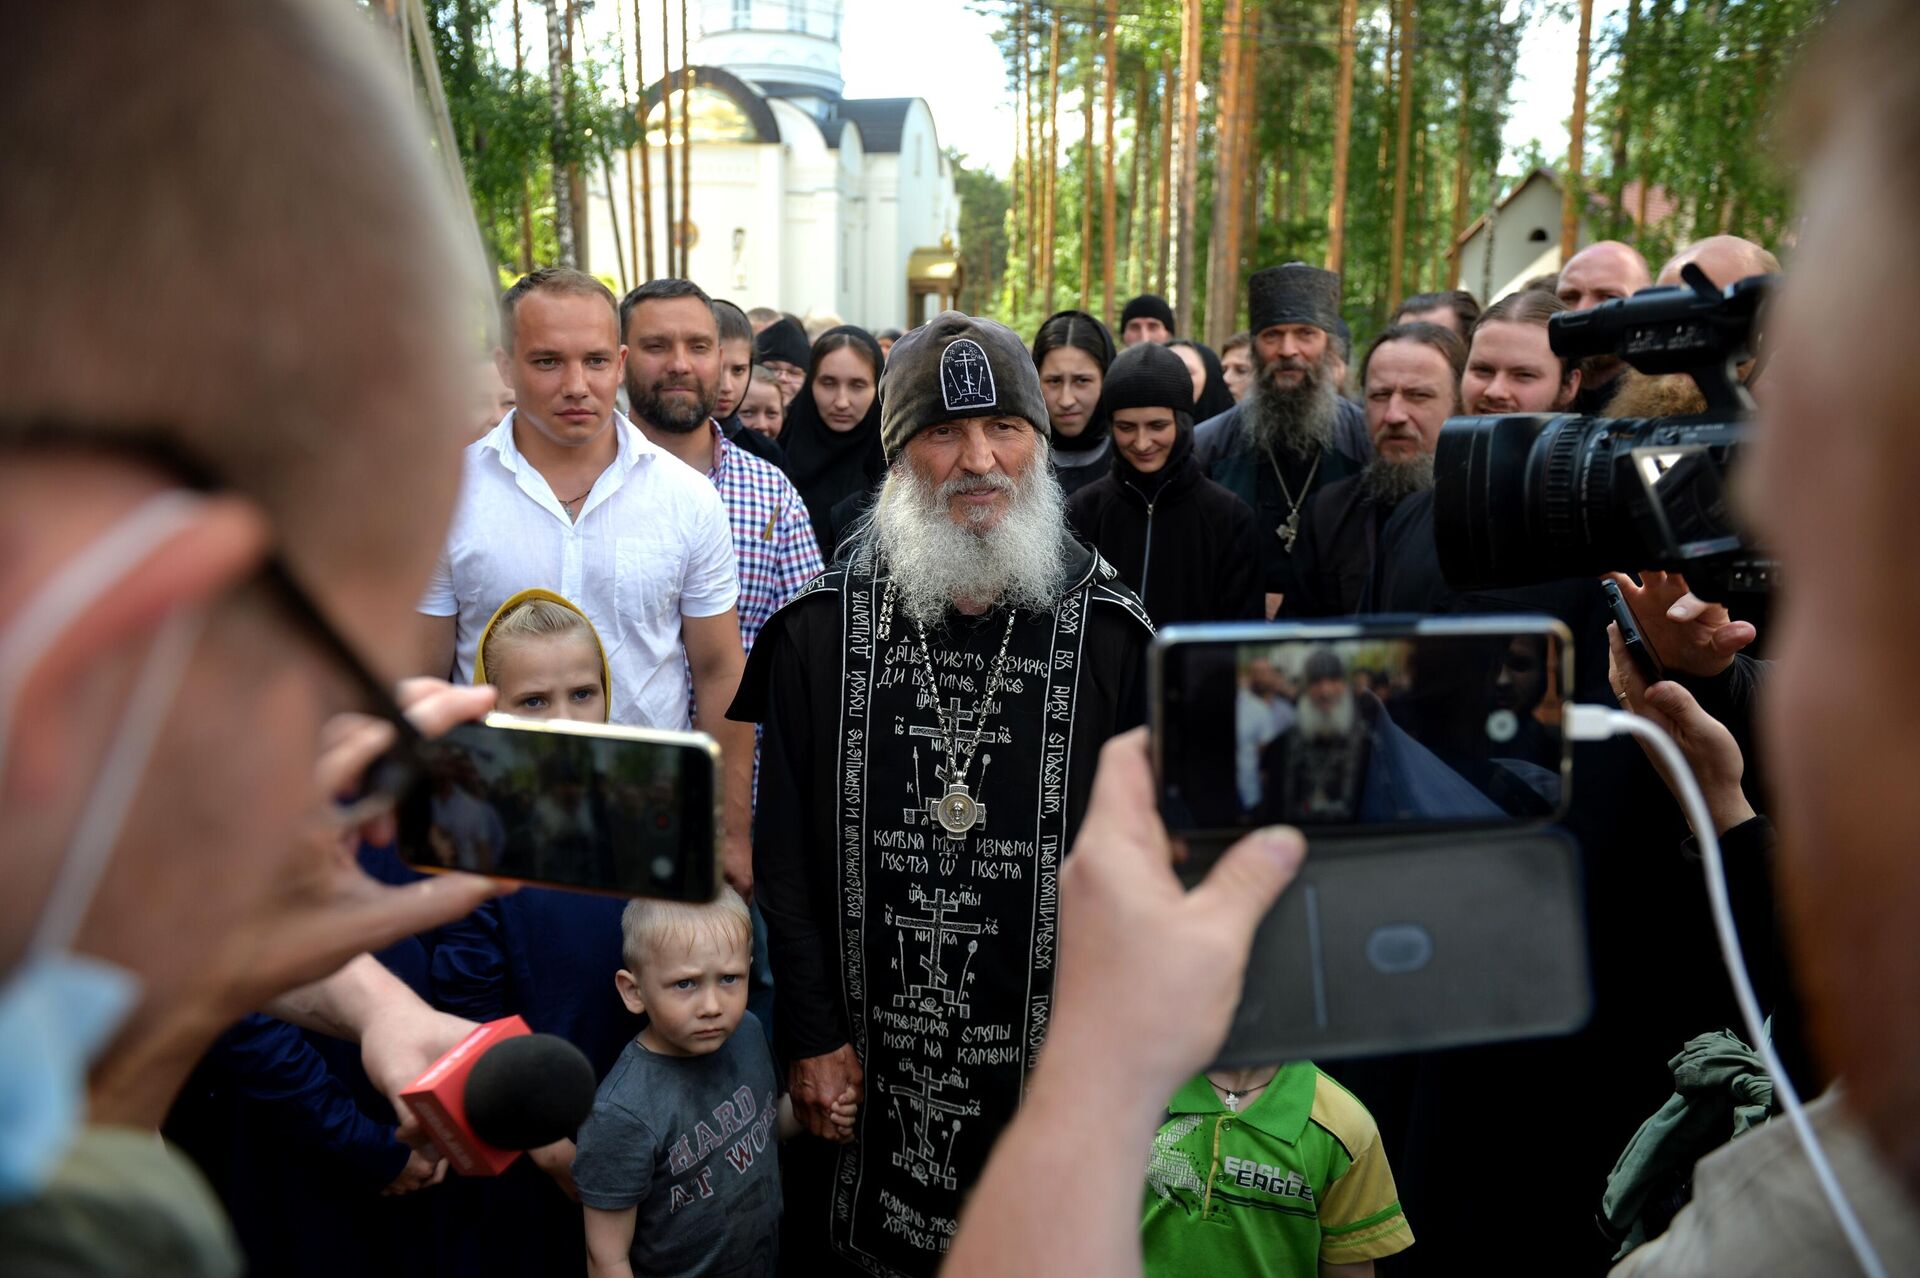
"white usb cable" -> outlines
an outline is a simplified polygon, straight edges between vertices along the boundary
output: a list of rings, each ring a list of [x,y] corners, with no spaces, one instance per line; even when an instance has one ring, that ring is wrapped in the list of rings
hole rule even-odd
[[[1839,1185],[1826,1156],[1803,1111],[1802,1104],[1768,1036],[1744,959],[1732,914],[1720,844],[1705,799],[1683,753],[1666,732],[1648,719],[1611,707],[1589,705],[1570,706],[1566,730],[1571,741],[1603,741],[1619,735],[1633,735],[1655,752],[1675,779],[1702,856],[1711,910],[1723,957],[1748,1034],[1769,1073],[1777,1096],[1804,1148],[1807,1158],[1863,1273],[1870,1278],[1887,1278],[1887,1271]]]

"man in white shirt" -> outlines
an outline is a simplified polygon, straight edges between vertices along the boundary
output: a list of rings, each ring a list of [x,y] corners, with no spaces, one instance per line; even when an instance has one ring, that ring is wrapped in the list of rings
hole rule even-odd
[[[533,586],[552,590],[581,606],[601,636],[612,676],[611,722],[678,729],[688,726],[689,685],[702,711],[695,726],[713,735],[723,748],[726,798],[726,877],[744,896],[751,888],[749,829],[753,729],[725,720],[743,664],[736,609],[738,588],[728,512],[708,479],[660,449],[613,408],[626,357],[613,295],[593,277],[564,268],[543,268],[515,283],[502,300],[502,346],[495,356],[518,406],[465,453],[461,498],[447,543],[420,609],[430,620],[430,672],[468,682],[483,627],[506,598]]]

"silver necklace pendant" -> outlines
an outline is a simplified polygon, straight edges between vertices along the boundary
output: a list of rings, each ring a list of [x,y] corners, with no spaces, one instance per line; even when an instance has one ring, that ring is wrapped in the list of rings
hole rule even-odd
[[[956,782],[948,786],[945,793],[930,804],[933,815],[949,839],[957,840],[962,839],[984,820],[986,815],[985,806],[972,798],[968,785]]]
[[[1298,535],[1299,506],[1295,506],[1288,519],[1275,530],[1286,551],[1291,552]]]

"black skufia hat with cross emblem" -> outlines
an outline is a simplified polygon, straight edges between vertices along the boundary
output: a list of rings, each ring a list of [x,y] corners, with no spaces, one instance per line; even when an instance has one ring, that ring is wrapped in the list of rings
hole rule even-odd
[[[947,310],[899,339],[891,349],[881,381],[882,447],[890,464],[919,430],[946,421],[981,415],[1007,415],[1021,418],[1043,433],[1049,420],[1037,371],[1026,345],[1010,328],[991,320]]]

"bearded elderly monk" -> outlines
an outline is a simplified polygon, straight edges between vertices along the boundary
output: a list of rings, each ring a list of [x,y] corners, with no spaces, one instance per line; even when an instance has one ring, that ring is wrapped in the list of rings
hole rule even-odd
[[[855,1137],[838,1147],[807,1139],[790,1148],[784,1261],[878,1274],[933,1274],[945,1253],[963,1197],[1015,1109],[1047,1029],[1053,980],[1058,869],[1085,812],[1100,744],[1141,720],[1148,616],[1109,566],[1065,531],[1063,495],[1047,464],[1047,411],[1032,359],[1011,329],[950,311],[899,340],[884,371],[882,439],[888,465],[874,508],[848,554],[772,617],[756,645],[731,716],[765,724],[756,839],[757,889],[778,982],[775,1027],[797,1111],[812,1134],[832,1139],[827,1107],[850,1088],[862,1101]]]
[[[1247,283],[1254,375],[1246,397],[1233,408],[1195,427],[1195,457],[1208,476],[1246,502],[1255,512],[1262,558],[1261,572],[1268,613],[1298,614],[1302,606],[1294,549],[1308,499],[1327,486],[1361,472],[1374,455],[1364,411],[1339,393],[1337,370],[1339,355],[1331,335],[1340,329],[1340,276],[1296,261],[1254,273]]]

